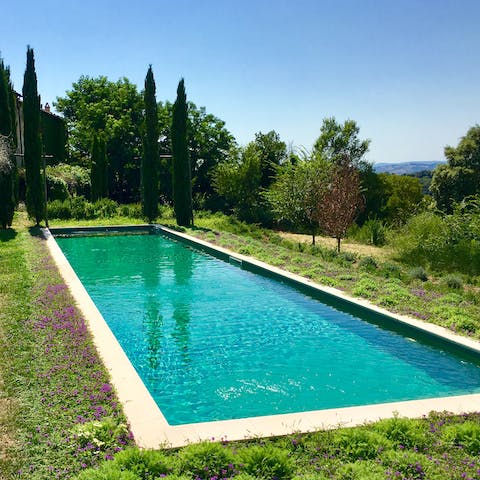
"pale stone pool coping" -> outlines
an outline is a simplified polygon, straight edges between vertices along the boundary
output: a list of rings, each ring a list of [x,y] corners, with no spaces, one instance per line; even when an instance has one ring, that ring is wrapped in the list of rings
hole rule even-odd
[[[432,411],[447,411],[458,414],[480,410],[480,394],[463,395],[322,410],[173,426],[168,423],[68,261],[49,230],[44,228],[44,236],[50,252],[88,324],[98,351],[108,370],[138,446],[143,448],[178,447],[203,440],[241,440],[249,438],[277,436],[300,432],[305,433],[316,430],[359,425],[396,415],[408,417],[420,417]],[[473,352],[480,353],[480,342],[453,333],[442,327],[401,315],[391,313],[364,300],[353,298],[336,289],[319,285],[304,278],[269,265],[265,263],[162,226],[154,227],[171,237],[176,237],[207,250],[282,276],[298,284],[307,286],[389,317],[397,321],[464,347]],[[126,226],[107,227],[109,231],[123,231]],[[151,229],[152,225],[137,225],[135,229]],[[87,232],[89,227],[78,227]]]

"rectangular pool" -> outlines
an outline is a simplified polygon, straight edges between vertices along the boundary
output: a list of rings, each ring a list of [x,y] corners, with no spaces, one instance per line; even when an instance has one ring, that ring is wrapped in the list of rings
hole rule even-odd
[[[170,425],[175,425],[419,399],[468,394],[480,392],[480,367],[475,355],[428,335],[416,335],[393,322],[386,321],[373,312],[367,314],[332,298],[324,302],[285,283],[244,269],[160,234],[141,235],[57,237],[56,240]]]

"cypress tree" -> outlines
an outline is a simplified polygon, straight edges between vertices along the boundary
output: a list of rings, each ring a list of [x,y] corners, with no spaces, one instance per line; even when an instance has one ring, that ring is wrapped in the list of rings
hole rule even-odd
[[[91,156],[92,163],[91,168],[91,195],[92,201],[95,201],[107,197],[107,173],[106,150],[106,145],[103,136],[95,135],[92,143]]]
[[[2,59],[0,59],[0,135],[3,135],[5,137],[9,137],[11,133],[12,124],[11,115],[11,103],[9,98],[10,94],[7,70],[5,67]]]
[[[15,204],[14,195],[14,170],[13,165],[10,159],[10,154],[9,150],[10,146],[7,137],[0,135],[0,226],[4,229],[12,225]]]
[[[187,142],[187,104],[183,77],[178,84],[177,93],[177,98],[173,107],[172,130],[171,129],[173,164],[173,192],[174,208],[177,224],[181,226],[188,226],[193,225],[192,198],[191,171]]]
[[[151,224],[158,215],[158,141],[159,133],[157,105],[155,95],[156,88],[152,69],[150,64],[145,81],[144,99],[145,117],[145,131],[143,139],[143,154],[141,168],[142,200],[142,209],[144,215]]]
[[[37,227],[45,215],[45,197],[43,179],[41,172],[41,157],[42,151],[40,131],[40,99],[37,89],[37,78],[35,70],[34,56],[33,49],[27,47],[27,63],[24,77],[23,94],[24,138],[25,145],[24,154],[26,181],[26,203],[27,211],[30,217],[35,219]]]

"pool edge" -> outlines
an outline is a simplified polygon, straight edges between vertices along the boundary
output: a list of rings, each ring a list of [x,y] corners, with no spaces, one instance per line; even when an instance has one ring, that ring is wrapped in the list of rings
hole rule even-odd
[[[98,351],[108,370],[138,445],[143,448],[180,447],[196,441],[216,439],[241,440],[249,438],[277,436],[296,432],[305,433],[316,430],[358,425],[397,415],[408,417],[420,417],[434,410],[461,413],[477,411],[480,404],[480,394],[463,395],[331,409],[230,420],[173,426],[169,425],[121,347],[58,245],[50,230],[43,229],[48,248],[59,270],[88,324]],[[213,245],[191,236],[160,225],[143,225],[134,227],[158,229],[172,237],[177,237],[227,259],[231,257],[314,289],[376,312],[430,334],[461,346],[480,354],[480,342],[457,335],[441,327],[387,311],[368,302],[351,297],[336,289],[320,285],[252,258]],[[129,226],[109,227],[121,229]]]

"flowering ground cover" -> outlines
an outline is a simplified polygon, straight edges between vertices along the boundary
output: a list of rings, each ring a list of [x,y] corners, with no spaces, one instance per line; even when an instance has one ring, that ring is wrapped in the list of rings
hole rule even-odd
[[[91,335],[49,255],[43,240],[33,232],[21,227],[14,231],[0,234],[0,286],[1,298],[0,321],[0,373],[2,380],[0,384],[0,413],[2,417],[0,468],[0,478],[19,478],[32,479],[71,478],[72,474],[111,457],[116,452],[133,443],[127,424],[106,371],[93,345]]]

